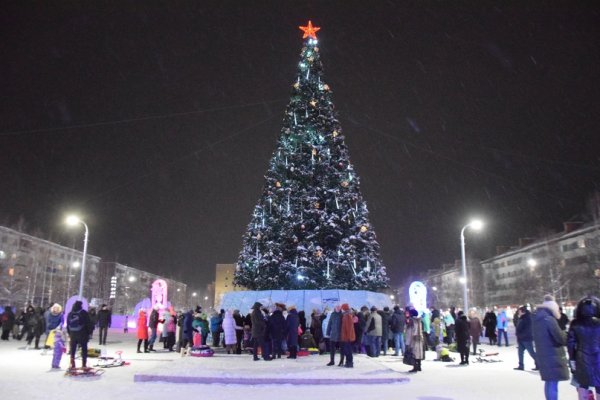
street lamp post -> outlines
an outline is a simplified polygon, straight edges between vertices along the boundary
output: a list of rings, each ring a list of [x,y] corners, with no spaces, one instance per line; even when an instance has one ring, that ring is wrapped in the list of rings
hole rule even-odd
[[[79,301],[84,297],[82,297],[84,281],[85,273],[86,260],[87,254],[87,250],[89,231],[87,224],[79,218],[75,216],[71,215],[71,216],[67,217],[66,222],[68,225],[73,226],[79,224],[83,225],[85,229],[84,241],[83,254],[81,265],[81,272],[79,289],[78,296]]]
[[[477,231],[483,227],[483,223],[479,220],[473,220],[462,228],[460,233],[461,247],[462,268],[463,294],[464,306],[463,310],[466,316],[468,313],[468,301],[467,278],[466,268],[465,245],[465,240],[464,233],[466,229],[470,227]]]

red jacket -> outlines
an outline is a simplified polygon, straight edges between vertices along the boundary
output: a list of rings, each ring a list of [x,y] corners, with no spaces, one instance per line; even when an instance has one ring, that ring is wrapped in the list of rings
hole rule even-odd
[[[341,333],[341,342],[354,342],[356,338],[355,335],[353,317],[351,311],[345,311],[342,316]]]
[[[138,339],[147,340],[148,338],[148,332],[147,319],[146,312],[142,310],[140,310],[137,323],[137,337]]]

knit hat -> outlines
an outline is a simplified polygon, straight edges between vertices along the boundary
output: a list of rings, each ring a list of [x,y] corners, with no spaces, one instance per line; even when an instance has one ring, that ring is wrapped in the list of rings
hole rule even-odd
[[[554,296],[548,294],[544,296],[544,300],[542,304],[542,307],[546,308],[551,311],[551,312],[555,318],[559,319],[560,317],[560,312],[559,307],[555,300]]]
[[[341,307],[342,311],[349,311],[350,309],[349,305],[347,303],[343,303]]]

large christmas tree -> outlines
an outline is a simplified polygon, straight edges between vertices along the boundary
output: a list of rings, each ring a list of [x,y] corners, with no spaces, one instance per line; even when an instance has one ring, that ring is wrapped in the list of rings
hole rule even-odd
[[[329,288],[374,290],[387,286],[388,278],[379,254],[379,247],[373,227],[369,221],[367,206],[361,195],[359,179],[350,161],[342,129],[334,111],[331,88],[324,82],[316,32],[321,28],[313,27],[309,20],[308,26],[299,28],[304,31],[304,41],[296,79],[293,85],[290,103],[286,109],[280,139],[269,165],[262,196],[255,208],[244,239],[233,283],[254,290],[277,289],[324,289]]]

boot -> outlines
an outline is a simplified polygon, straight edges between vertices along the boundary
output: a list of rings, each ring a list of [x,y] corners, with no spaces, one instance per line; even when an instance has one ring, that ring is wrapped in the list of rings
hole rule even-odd
[[[71,369],[75,369],[75,359],[72,357],[70,360],[70,364],[69,368]]]
[[[138,339],[137,348],[137,353],[142,353],[140,349],[141,343],[140,339],[139,341]]]
[[[146,339],[144,342],[144,353],[148,353],[150,352],[148,348],[148,343]]]
[[[421,360],[417,360],[417,367],[419,372],[422,371],[421,368]]]

